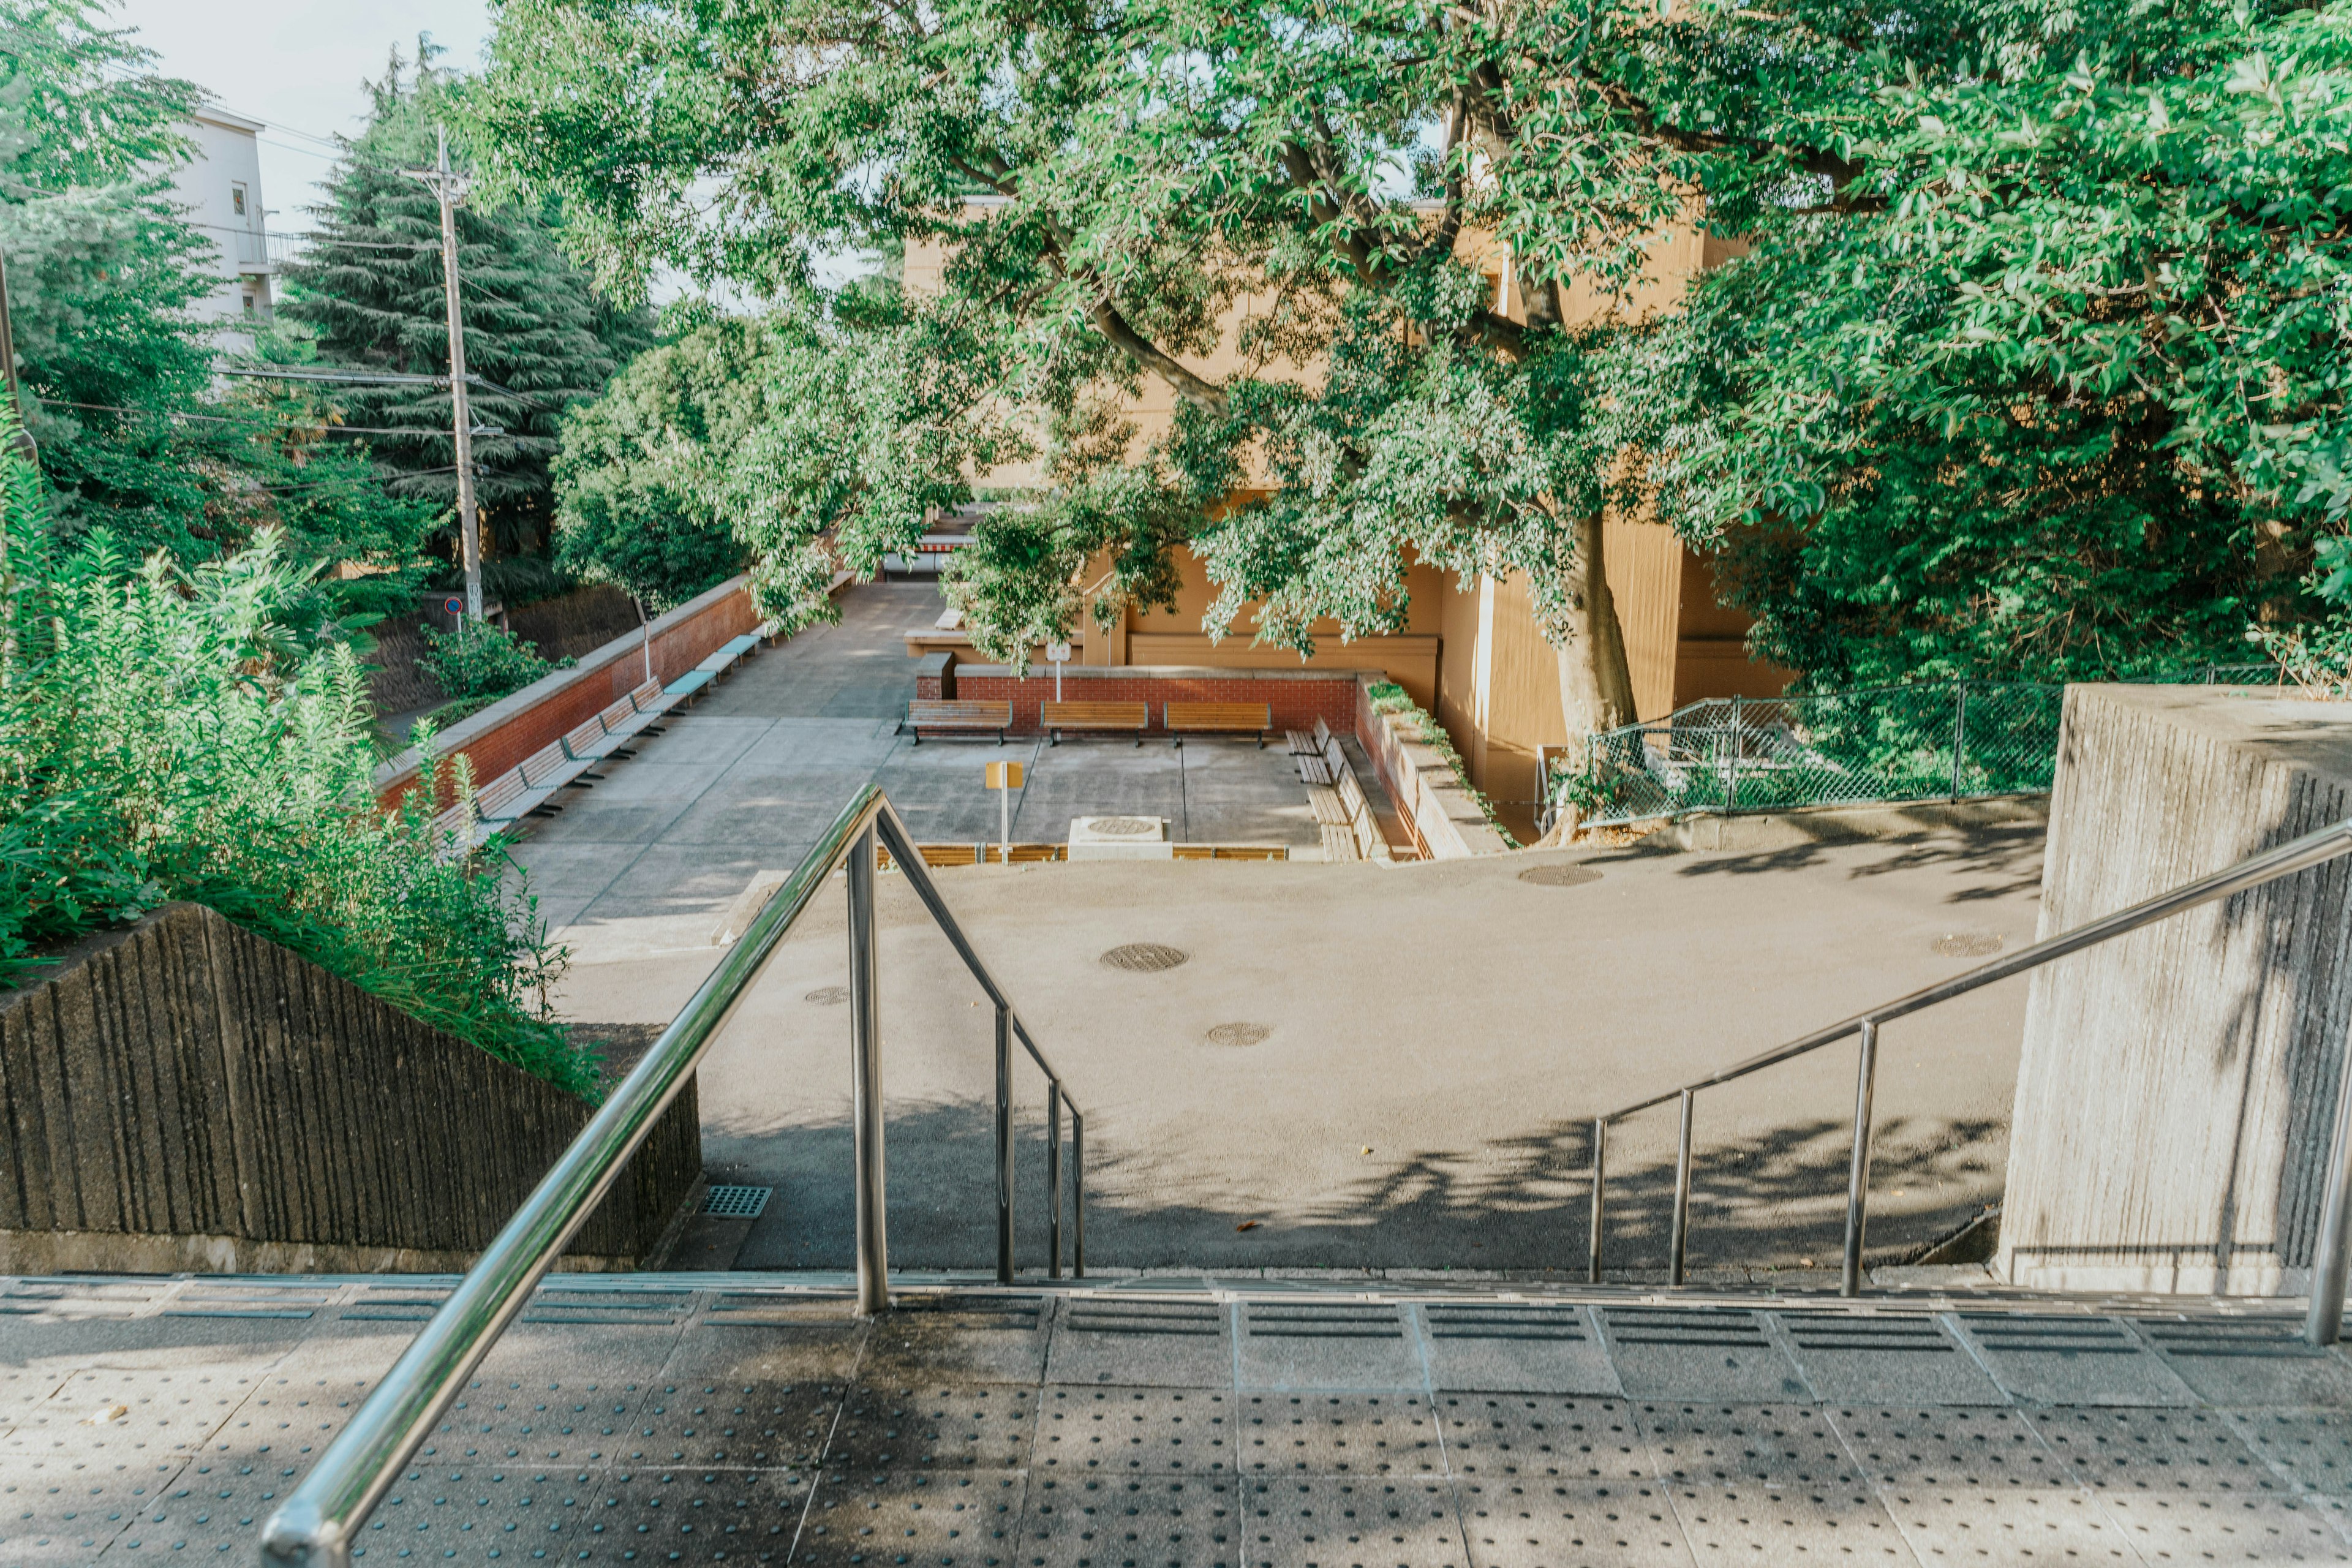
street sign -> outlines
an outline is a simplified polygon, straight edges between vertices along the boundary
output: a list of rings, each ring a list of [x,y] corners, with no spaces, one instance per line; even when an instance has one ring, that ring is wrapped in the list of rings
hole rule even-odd
[[[1016,790],[1023,787],[1024,780],[1024,764],[1016,761],[1004,762],[992,762],[985,764],[985,787],[993,790]]]
[[[465,606],[464,598],[453,595],[445,598],[442,607],[445,613],[454,619],[462,618]]]
[[[1046,646],[1046,657],[1049,662],[1059,664],[1069,662],[1072,657],[1072,646],[1068,641],[1049,642]]]

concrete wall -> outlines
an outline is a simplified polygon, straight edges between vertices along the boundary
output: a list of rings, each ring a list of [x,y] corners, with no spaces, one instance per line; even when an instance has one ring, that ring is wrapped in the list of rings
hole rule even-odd
[[[402,1012],[199,905],[177,904],[89,942],[47,981],[0,996],[0,1272],[436,1270],[461,1267],[491,1237],[592,1114],[588,1104]],[[635,1268],[657,1244],[700,1177],[699,1115],[691,1081],[575,1240],[568,1263],[574,1268]]]
[[[1357,685],[1352,722],[1383,787],[1396,805],[1418,853],[1424,858],[1446,859],[1507,852],[1507,847],[1444,757],[1434,749],[1407,736],[1388,716],[1374,710],[1370,692],[1374,678],[1366,675]]]
[[[1072,666],[1064,671],[1063,700],[1073,701],[1143,701],[1150,709],[1150,733],[1163,735],[1165,702],[1263,702],[1270,708],[1276,742],[1284,730],[1310,730],[1318,716],[1335,731],[1350,730],[1354,725],[1359,671]],[[952,668],[953,697],[964,700],[1012,701],[1013,733],[1040,734],[1040,705],[1055,700],[1055,679],[1050,667],[1037,666],[1026,678],[1015,677],[1008,667],[957,663]],[[928,668],[917,677],[919,697],[942,696],[942,677]]]
[[[1999,1265],[2014,1282],[2049,1288],[2273,1293],[2306,1289],[2336,1090],[2352,1017],[2352,870],[2340,862],[2194,911],[2041,970],[2032,980],[2017,1090]],[[2066,696],[2042,883],[2042,932],[2049,936],[2222,868],[2352,813],[2352,709],[2245,688],[2076,686]]]

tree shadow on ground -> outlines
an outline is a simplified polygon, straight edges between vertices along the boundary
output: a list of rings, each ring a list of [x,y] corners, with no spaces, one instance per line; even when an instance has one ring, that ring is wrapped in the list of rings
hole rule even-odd
[[[1640,844],[1589,858],[1584,863],[1598,867],[1683,856],[1692,861],[1677,873],[1689,878],[1764,875],[1845,863],[1848,877],[1855,879],[1940,867],[1988,879],[1950,894],[1952,903],[1988,901],[2039,889],[2046,830],[2039,824],[2021,824],[1927,834],[1896,839],[1826,841],[1748,852],[1689,851],[1665,846],[1646,849]]]

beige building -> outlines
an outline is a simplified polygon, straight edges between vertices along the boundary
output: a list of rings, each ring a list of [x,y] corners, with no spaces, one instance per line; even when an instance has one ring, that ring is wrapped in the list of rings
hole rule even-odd
[[[1330,624],[1307,665],[1344,668],[1382,668],[1444,724],[1468,765],[1472,783],[1494,798],[1515,827],[1529,827],[1537,795],[1538,747],[1565,742],[1556,655],[1534,622],[1524,576],[1468,578],[1416,564],[1407,570],[1409,608],[1403,631],[1344,643]],[[1612,518],[1606,529],[1607,574],[1622,623],[1639,715],[1646,721],[1704,697],[1777,695],[1787,684],[1787,672],[1749,661],[1745,647],[1748,617],[1719,604],[1710,563],[1663,525],[1639,519]],[[1132,608],[1108,632],[1087,622],[1074,641],[1073,660],[1084,664],[1296,668],[1302,660],[1292,650],[1252,646],[1245,629],[1214,645],[1201,628],[1216,592],[1200,561],[1188,556],[1179,562],[1182,584],[1173,612]],[[1661,235],[1651,273],[1630,307],[1645,311],[1675,302],[1692,276],[1732,254],[1726,243],[1686,227]],[[1165,383],[1148,375],[1129,413],[1145,439],[1168,426],[1176,398]],[[1231,346],[1255,300],[1239,303],[1220,353],[1192,366],[1212,380],[1241,368]],[[939,287],[942,258],[937,247],[914,247],[906,258],[907,285],[917,291]],[[963,639],[952,628],[910,628],[909,651],[957,647]],[[982,488],[1019,489],[1038,477],[1023,466],[980,477]],[[1520,315],[1501,258],[1488,268],[1507,314]],[[1608,308],[1608,301],[1580,287],[1570,307],[1587,320]],[[1487,260],[1493,247],[1477,237],[1465,237],[1465,259]],[[974,205],[994,205],[1002,198],[974,198]]]

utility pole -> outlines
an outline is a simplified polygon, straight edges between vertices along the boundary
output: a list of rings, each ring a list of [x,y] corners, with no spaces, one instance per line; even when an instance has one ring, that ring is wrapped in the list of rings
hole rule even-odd
[[[37,444],[26,426],[15,358],[4,254],[0,256],[0,371],[5,371],[5,383],[10,406],[16,417],[16,427],[10,445],[18,453],[37,466]],[[9,564],[8,542],[5,520],[0,520],[0,687],[9,683],[15,660],[14,630],[14,584]]]
[[[432,187],[438,198],[445,279],[461,552],[467,619],[478,622],[483,618],[478,520],[476,504],[471,445],[471,426],[461,316],[457,243],[455,223],[455,201],[464,194],[466,182],[452,174],[445,127],[437,127],[437,165],[432,171],[402,171]]]

